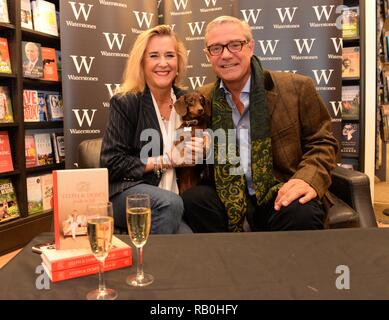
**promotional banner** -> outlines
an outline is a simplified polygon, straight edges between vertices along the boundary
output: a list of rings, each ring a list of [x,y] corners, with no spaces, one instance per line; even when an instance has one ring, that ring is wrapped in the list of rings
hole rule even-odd
[[[238,0],[152,0],[136,1],[118,0],[108,1],[85,0],[81,1],[61,1],[61,37],[63,80],[64,124],[66,155],[66,168],[73,168],[77,166],[77,147],[82,140],[103,137],[109,106],[109,101],[115,89],[119,86],[129,51],[137,35],[141,32],[160,23],[171,25],[184,42],[188,51],[187,86],[190,91],[215,80],[211,67],[203,51],[206,24],[216,17],[222,15],[233,15],[248,22],[252,29],[255,42],[255,54],[259,56],[265,68],[308,75],[314,80],[317,90],[323,98],[333,119],[333,128],[337,137],[341,137],[341,76],[342,46],[340,18],[342,0],[317,0],[309,1],[309,6],[305,0]]]

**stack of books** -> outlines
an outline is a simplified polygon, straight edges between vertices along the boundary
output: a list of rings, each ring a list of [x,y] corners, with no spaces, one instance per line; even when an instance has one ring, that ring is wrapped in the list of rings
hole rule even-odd
[[[80,277],[98,273],[99,271],[99,264],[89,248],[77,249],[56,250],[54,245],[48,245],[41,248],[42,266],[52,282],[56,282]],[[105,261],[104,271],[108,271],[127,267],[132,265],[132,258],[131,247],[127,244],[114,236],[112,240],[112,247]]]

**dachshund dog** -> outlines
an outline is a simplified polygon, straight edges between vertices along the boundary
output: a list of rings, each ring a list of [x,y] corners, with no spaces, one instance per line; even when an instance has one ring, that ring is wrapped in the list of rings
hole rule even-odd
[[[192,137],[208,127],[211,116],[211,111],[210,102],[202,95],[196,92],[191,92],[182,96],[175,102],[174,106],[177,114],[181,116],[183,123],[177,130],[180,137],[180,141],[183,141],[188,134]],[[191,187],[197,185],[200,180],[202,171],[204,170],[203,165],[198,165],[191,167],[180,167],[176,169],[178,178],[178,183],[180,194]],[[203,136],[205,141],[208,137],[207,136]]]

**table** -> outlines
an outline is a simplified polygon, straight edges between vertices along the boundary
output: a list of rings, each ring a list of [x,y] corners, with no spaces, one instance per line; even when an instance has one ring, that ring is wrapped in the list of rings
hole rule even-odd
[[[262,299],[389,299],[389,229],[347,229],[311,231],[270,232],[231,234],[223,233],[211,234],[157,235],[151,236],[144,250],[144,270],[155,276],[155,283],[144,288],[134,288],[127,285],[124,280],[128,274],[135,271],[135,266],[106,273],[106,284],[118,291],[119,299],[144,300],[239,300]],[[30,250],[33,245],[53,238],[52,234],[46,233],[40,235],[32,241],[12,260],[0,272],[0,299],[84,299],[87,292],[98,287],[98,276],[94,275],[50,284],[50,290],[37,290],[35,283],[38,276],[34,271],[41,262],[40,256]],[[344,268],[336,273],[337,266],[348,266],[350,273],[350,289],[337,289],[336,284],[337,278],[345,275]],[[129,243],[128,237],[123,234],[120,238]]]

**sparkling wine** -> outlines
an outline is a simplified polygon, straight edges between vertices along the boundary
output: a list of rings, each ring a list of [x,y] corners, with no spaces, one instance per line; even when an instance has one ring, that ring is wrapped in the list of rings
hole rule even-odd
[[[111,247],[113,231],[113,218],[109,216],[97,216],[92,218],[88,219],[87,227],[89,240],[91,247],[93,253],[98,260],[103,261],[107,256]]]
[[[129,235],[132,242],[136,247],[142,247],[146,242],[148,238],[150,232],[151,220],[151,212],[150,208],[140,207],[127,208],[127,222]]]

